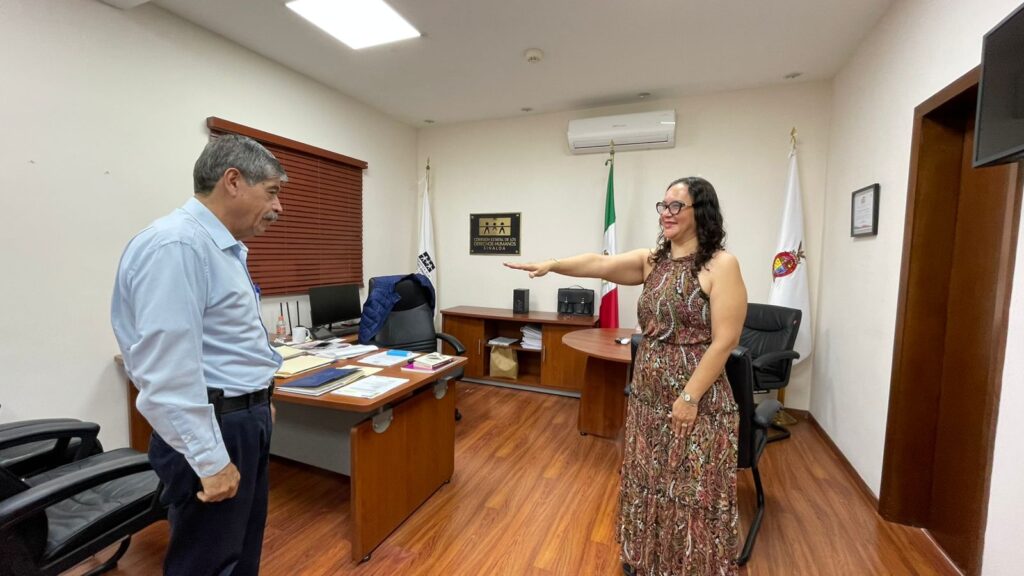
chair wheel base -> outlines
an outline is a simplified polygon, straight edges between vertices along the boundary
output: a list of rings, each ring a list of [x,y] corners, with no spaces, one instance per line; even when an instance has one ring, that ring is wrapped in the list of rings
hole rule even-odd
[[[774,423],[770,424],[770,428],[780,433],[774,434],[769,434],[766,441],[769,443],[789,438],[791,434],[790,430],[786,427],[778,424]]]

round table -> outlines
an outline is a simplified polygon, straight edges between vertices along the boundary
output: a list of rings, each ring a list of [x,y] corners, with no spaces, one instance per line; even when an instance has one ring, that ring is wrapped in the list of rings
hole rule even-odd
[[[564,344],[586,355],[586,366],[578,416],[578,428],[581,434],[589,434],[610,438],[617,437],[623,426],[625,415],[625,388],[627,384],[628,367],[631,362],[631,348],[629,343],[619,344],[616,339],[630,337],[637,332],[630,328],[595,328],[574,331],[565,335],[562,340]]]

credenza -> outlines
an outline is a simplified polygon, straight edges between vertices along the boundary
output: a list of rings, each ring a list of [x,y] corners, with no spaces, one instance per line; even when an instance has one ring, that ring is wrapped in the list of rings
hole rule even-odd
[[[582,392],[586,359],[585,355],[563,344],[563,336],[574,331],[596,327],[599,317],[568,315],[549,312],[533,312],[517,314],[508,309],[466,306],[459,306],[442,310],[443,331],[459,339],[466,348],[467,363],[464,368],[464,378],[539,388],[572,393]],[[525,349],[520,342],[512,345],[518,359],[518,377],[514,379],[490,376],[491,339],[498,337],[522,338],[521,329],[527,323],[541,327],[542,339],[542,350]],[[453,353],[446,346],[445,353]]]

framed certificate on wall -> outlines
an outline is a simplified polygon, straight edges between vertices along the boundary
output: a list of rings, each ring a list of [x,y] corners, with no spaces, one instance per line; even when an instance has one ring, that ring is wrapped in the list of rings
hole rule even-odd
[[[878,208],[880,185],[876,183],[852,192],[851,209],[851,236],[856,237],[877,235],[878,217]]]

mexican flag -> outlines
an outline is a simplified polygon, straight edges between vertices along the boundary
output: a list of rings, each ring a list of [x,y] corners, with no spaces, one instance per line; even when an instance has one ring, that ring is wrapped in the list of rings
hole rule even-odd
[[[606,256],[616,254],[615,214],[613,181],[614,167],[613,158],[609,163],[605,209],[604,226],[603,252]],[[600,319],[600,328],[619,328],[618,302],[618,292],[616,284],[602,280],[601,288]]]

